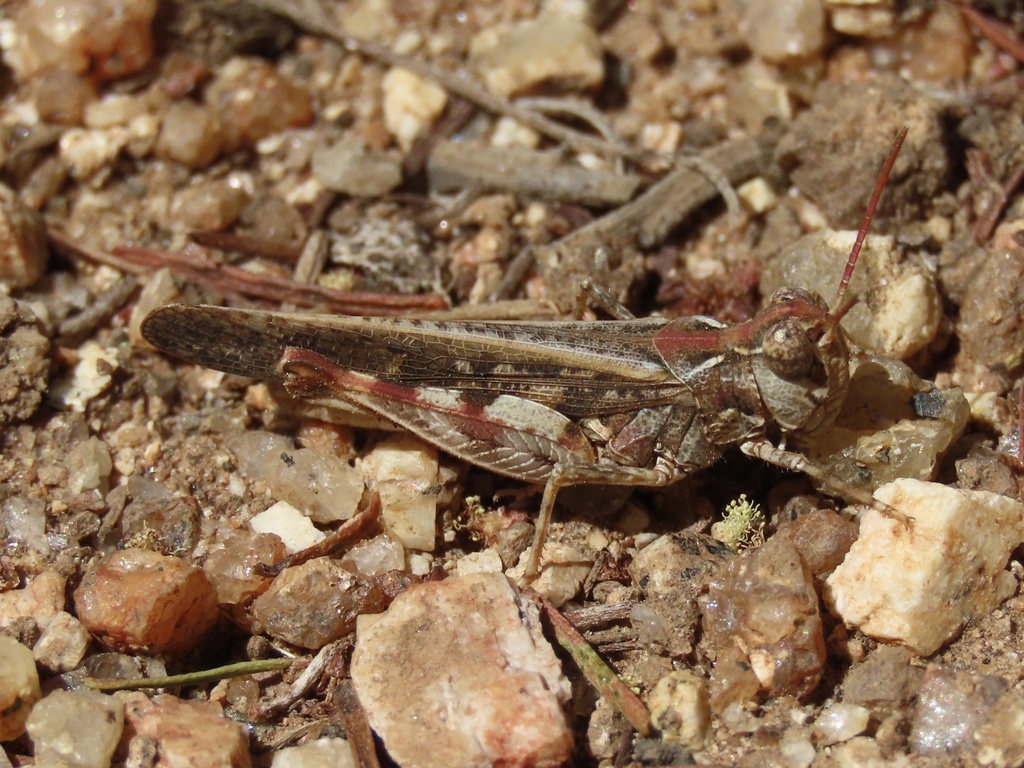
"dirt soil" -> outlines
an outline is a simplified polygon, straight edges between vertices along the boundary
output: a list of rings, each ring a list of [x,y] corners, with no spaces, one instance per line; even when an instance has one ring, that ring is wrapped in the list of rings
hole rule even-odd
[[[1018,410],[1024,347],[1024,14],[1016,3],[879,3],[638,0],[629,4],[364,0],[333,9],[328,26],[384,47],[345,48],[304,4],[163,0],[116,24],[111,0],[80,0],[94,34],[17,46],[55,24],[42,0],[14,0],[0,6],[7,37],[0,117],[4,223],[0,307],[0,598],[55,570],[66,580],[67,612],[76,613],[74,594],[102,555],[141,548],[202,566],[223,537],[278,501],[271,477],[246,474],[232,438],[245,430],[268,430],[353,463],[369,455],[387,433],[257,381],[258,334],[221,375],[163,354],[140,337],[145,313],[171,302],[291,311],[516,320],[571,318],[581,279],[590,278],[639,317],[709,315],[727,323],[745,323],[764,305],[772,261],[810,231],[859,228],[891,141],[902,125],[910,129],[872,224],[930,288],[934,319],[912,314],[903,324],[928,331],[896,352],[922,381],[966,392],[971,418],[915,477],[1021,499]],[[826,654],[809,687],[712,694],[713,715],[704,750],[638,738],[565,661],[572,689],[573,764],[1024,766],[1024,743],[1007,712],[1024,715],[1024,598],[1014,595],[925,658],[846,626],[820,602],[823,580],[848,549],[855,530],[849,509],[830,522],[828,566],[805,566]],[[654,605],[658,628],[620,614],[588,628],[586,636],[643,700],[671,670],[690,669],[709,682],[720,647],[707,634],[708,589],[738,555],[711,537],[711,526],[741,494],[764,508],[764,531],[743,531],[742,550],[771,539],[784,521],[845,505],[801,477],[742,455],[732,443],[714,465],[667,489],[573,489],[562,494],[551,537],[587,552],[591,566],[564,607],[567,612],[618,602]],[[529,543],[539,498],[529,487],[440,453],[435,546],[368,586],[353,611],[379,611],[407,585],[452,574],[463,556],[493,547],[509,568]],[[169,690],[184,699],[217,699],[246,728],[256,764],[303,739],[346,732],[332,707],[355,631],[347,627],[333,667],[285,713],[255,714],[282,685],[279,673],[259,673],[245,696],[210,683]],[[103,636],[70,669],[43,671],[43,689],[76,688],[116,651],[148,673],[198,670],[248,658],[317,652],[261,635],[246,608],[251,596],[221,605],[218,626],[186,654]],[[652,594],[632,564],[643,545],[676,534],[696,564],[678,599]],[[446,83],[394,73],[410,61],[486,83],[485,89],[444,98]],[[865,723],[833,741],[818,716],[844,702],[865,708]],[[863,269],[879,284],[856,288],[869,325],[886,322],[875,303],[902,276]],[[522,96],[522,105],[571,130],[567,139],[495,114]],[[523,24],[546,13],[573,18],[572,33],[556,43]],[[1,628],[31,648],[45,627],[24,616]],[[12,765],[32,764],[32,743],[24,736],[3,744]],[[236,341],[210,334],[210,356],[230,356]],[[473,143],[476,154],[440,150],[453,138]],[[857,464],[842,481],[875,489]],[[1006,567],[1018,582],[1024,573],[1018,548]],[[649,210],[627,209],[648,190],[656,190]],[[730,403],[721,388],[696,399],[704,403]],[[597,323],[609,313],[587,307],[583,320]],[[683,168],[675,188],[657,185]]]

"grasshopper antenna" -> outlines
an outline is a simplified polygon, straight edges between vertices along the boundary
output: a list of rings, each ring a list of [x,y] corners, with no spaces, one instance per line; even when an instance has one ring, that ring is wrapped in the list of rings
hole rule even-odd
[[[870,199],[864,219],[859,230],[834,301],[831,305],[840,316],[849,308],[843,308],[842,304],[860,252],[869,230],[881,195],[885,187],[896,159],[909,130],[907,126],[903,126],[896,137],[878,178]]]

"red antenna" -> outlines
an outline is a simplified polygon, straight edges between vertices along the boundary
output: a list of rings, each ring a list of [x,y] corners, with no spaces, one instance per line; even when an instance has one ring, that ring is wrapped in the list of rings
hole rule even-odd
[[[878,178],[867,208],[866,214],[858,233],[839,286],[836,298],[831,305],[837,312],[841,312],[841,304],[843,300],[861,249],[871,224],[881,195],[885,187],[896,159],[909,130],[907,126],[903,126],[899,132],[892,146]]]

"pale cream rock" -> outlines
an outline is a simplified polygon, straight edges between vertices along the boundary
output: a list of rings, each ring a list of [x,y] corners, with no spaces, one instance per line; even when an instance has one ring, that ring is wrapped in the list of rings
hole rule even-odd
[[[804,729],[792,728],[784,733],[778,745],[778,749],[783,759],[783,764],[789,768],[809,768],[814,760],[817,751]]]
[[[771,188],[763,177],[756,177],[739,186],[736,191],[740,198],[752,212],[759,214],[765,213],[777,204],[778,198]]]
[[[859,736],[833,748],[831,752],[832,758],[839,768],[893,768],[897,766],[911,766],[910,757],[894,760],[887,759],[882,753],[878,741],[873,737]]]
[[[99,768],[109,765],[122,733],[124,722],[122,705],[118,698],[90,690],[66,691],[57,689],[51,692],[33,708],[27,723],[27,729],[34,748],[36,764],[40,766],[61,766],[65,768]]]
[[[405,553],[401,543],[385,533],[371,539],[360,542],[351,547],[340,560],[340,564],[357,575],[366,578],[381,575],[393,570],[402,570],[405,566]]]
[[[897,14],[894,0],[823,0],[823,4],[829,12],[831,27],[836,31],[846,35],[874,38],[888,37],[896,31]]]
[[[73,128],[69,129],[62,134],[59,143],[59,154],[73,179],[83,181],[89,180],[102,170],[110,166],[128,142],[130,137],[129,133],[125,128],[116,126],[108,129],[92,130]]]
[[[62,610],[54,616],[33,647],[33,656],[39,665],[55,673],[65,672],[75,668],[82,662],[91,640],[91,636],[83,624],[76,618]]]
[[[126,727],[131,735],[152,738],[156,744],[158,758],[153,768],[176,768],[180,766],[220,766],[234,768],[248,768],[251,764],[247,737],[243,726],[226,718],[220,705],[210,701],[183,700],[171,695],[155,695],[152,699],[141,693],[133,693],[125,698],[124,708]]]
[[[470,42],[470,64],[480,74],[489,90],[496,94],[507,97],[520,95],[542,84],[552,85],[561,91],[576,91],[598,86],[604,78],[603,48],[597,33],[584,22],[566,16],[550,15],[527,21],[508,27],[488,27]]]
[[[1010,554],[1024,539],[1024,503],[984,491],[963,491],[932,483],[907,479],[886,484],[874,496],[914,519],[911,529],[871,509],[866,512],[861,522],[860,534],[844,561],[826,581],[824,596],[830,610],[847,624],[878,640],[897,640],[924,657],[930,655],[954,638],[968,621],[989,613],[1016,590],[1016,579],[1005,568]]]
[[[741,5],[741,13],[738,24],[739,33],[753,52],[765,61],[780,63],[809,57],[821,51],[826,41],[826,14],[819,0],[749,0]]]
[[[372,150],[359,137],[352,135],[344,138],[332,146],[316,150],[313,154],[311,167],[313,175],[319,183],[328,189],[357,197],[380,197],[390,192],[402,182],[402,172],[400,160],[397,154]]]
[[[651,693],[647,702],[651,713],[652,723],[661,733],[665,741],[679,744],[690,752],[698,752],[707,748],[710,736],[711,712],[709,695],[705,681],[689,670],[676,670],[661,678]]]
[[[326,538],[326,534],[315,527],[310,519],[289,503],[281,501],[249,520],[249,525],[253,532],[277,535],[282,541],[287,553],[291,554],[310,547]]]
[[[502,573],[503,565],[501,558],[495,549],[487,549],[479,552],[470,553],[460,558],[456,564],[456,572],[458,576],[467,576],[480,573]]]
[[[13,740],[24,732],[26,721],[34,704],[38,701],[41,695],[38,675],[31,651],[12,637],[0,635],[0,742]]]
[[[386,530],[407,549],[433,551],[435,544],[435,528],[438,488],[438,461],[437,450],[411,435],[397,434],[381,440],[362,460],[361,467],[366,483],[379,493],[382,506],[382,516]]]
[[[274,753],[270,764],[272,768],[357,768],[352,748],[346,739],[326,737],[307,742],[299,746],[281,749]]]
[[[447,94],[440,87],[402,68],[393,68],[385,75],[382,83],[384,120],[386,128],[396,139],[403,151],[408,151],[416,140],[443,112],[447,103]]]
[[[404,768],[444,768],[475,765],[560,766],[572,753],[572,734],[561,707],[570,697],[570,687],[552,650],[542,635],[537,605],[517,591],[508,579],[499,575],[479,574],[416,585],[397,597],[385,614],[371,622],[359,621],[351,668],[353,683],[369,721],[393,759]]]
[[[90,401],[105,391],[112,381],[111,371],[120,367],[115,352],[104,348],[94,341],[88,341],[78,350],[79,360],[71,374],[58,380],[51,386],[49,397],[59,405],[76,412],[82,413]]]
[[[841,702],[837,702],[826,707],[816,719],[813,726],[814,732],[814,742],[822,746],[827,746],[848,740],[861,734],[867,729],[871,715],[871,711],[862,706]]]
[[[543,546],[540,561],[540,574],[528,584],[529,588],[543,595],[556,607],[560,607],[576,596],[593,566],[594,558],[567,544],[548,541]],[[517,565],[508,571],[508,576],[520,584],[524,585],[526,563],[533,548],[528,548],[522,555]]]
[[[20,619],[27,617],[34,619],[39,627],[44,630],[59,612],[63,611],[65,604],[65,579],[55,571],[44,571],[35,576],[24,588],[0,593],[0,631],[7,629]]]

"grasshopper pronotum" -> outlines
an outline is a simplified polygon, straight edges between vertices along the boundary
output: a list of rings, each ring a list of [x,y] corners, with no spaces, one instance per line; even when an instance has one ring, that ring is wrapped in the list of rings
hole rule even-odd
[[[846,289],[879,199],[908,129],[898,134],[874,190],[831,311],[821,298],[799,288],[780,289],[751,321],[730,326],[706,317],[629,319],[600,322],[454,322],[329,316],[177,305],[158,308],[143,321],[142,335],[158,348],[192,362],[225,372],[280,382],[291,395],[316,403],[345,405],[376,414],[469,463],[544,487],[534,544],[527,563],[526,575],[534,575],[559,488],[576,485],[665,486],[715,462],[728,446],[737,445],[747,454],[823,478],[801,455],[777,449],[767,438],[774,433],[804,437],[831,424],[842,406],[849,382],[847,342],[840,323]],[[872,504],[869,494],[857,499]]]

